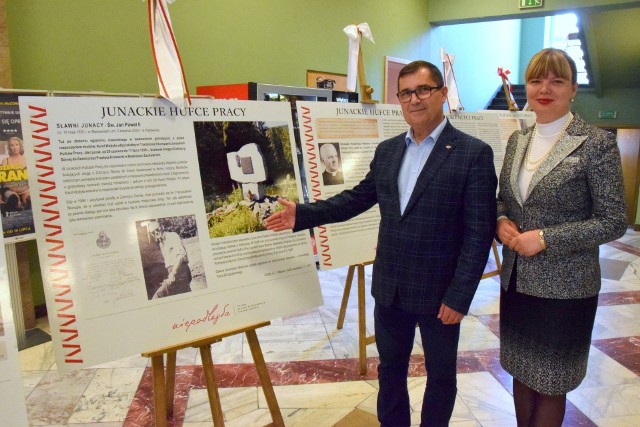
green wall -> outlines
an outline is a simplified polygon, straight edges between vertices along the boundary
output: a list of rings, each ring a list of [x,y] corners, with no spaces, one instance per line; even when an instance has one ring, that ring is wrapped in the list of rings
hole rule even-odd
[[[460,0],[429,0],[429,19],[432,24],[457,23],[501,19],[510,19],[546,15],[559,12],[590,8],[633,7],[640,6],[640,1],[636,0],[544,0],[542,8],[519,9],[519,0],[482,1]]]
[[[313,2],[292,0],[266,1],[248,1],[178,0],[168,7],[191,93],[195,94],[197,86],[255,81],[266,83],[305,86],[307,69],[346,73],[348,54],[348,39],[341,29],[350,24],[369,23],[376,44],[363,40],[363,52],[367,81],[374,89],[373,99],[383,100],[384,64],[385,55],[406,59],[423,59],[438,61],[439,57],[429,58],[429,27],[426,0],[401,0],[393,3],[382,0],[362,0]],[[11,69],[14,88],[80,92],[97,91],[116,93],[158,93],[158,86],[151,52],[146,3],[140,0],[6,0],[7,23],[11,53]],[[45,304],[35,242],[29,242],[31,277],[35,305]]]
[[[250,1],[178,0],[168,7],[191,94],[200,85],[239,83],[251,81],[300,86],[306,86],[306,73],[308,69],[340,73],[346,73],[348,40],[342,30],[346,25],[369,22],[376,44],[363,40],[363,52],[367,81],[375,90],[372,98],[383,100],[384,55],[408,59],[424,58],[429,51],[427,0],[403,0],[392,3],[382,0],[362,0],[313,2],[296,0]],[[72,91],[100,91],[122,93],[157,93],[158,89],[150,47],[146,1],[134,0],[7,0],[7,16],[14,88]]]
[[[512,82],[522,80],[526,61],[542,46],[531,42],[543,20],[526,20],[520,24],[507,19],[538,16],[554,11],[588,7],[640,5],[640,1],[605,0],[547,0],[544,9],[519,11],[516,0],[475,2],[467,0],[360,0],[312,2],[291,0],[268,1],[250,0],[223,1],[201,0],[179,0],[168,6],[191,93],[200,85],[239,83],[252,81],[305,87],[307,69],[346,73],[348,39],[341,30],[347,25],[369,22],[376,42],[362,41],[367,81],[374,89],[373,99],[383,100],[384,55],[410,60],[425,59],[440,65],[440,48],[456,56],[454,66],[463,104],[468,111],[481,110],[500,83],[494,71],[499,65],[510,69]],[[6,0],[7,25],[11,52],[11,69],[14,88],[68,91],[96,91],[122,93],[158,93],[158,87],[151,52],[145,0]],[[639,88],[608,92],[601,99],[587,91],[577,97],[575,107],[589,122],[609,126],[596,120],[598,110],[616,109],[621,122],[640,124]],[[29,242],[30,256],[37,265],[35,242]],[[44,303],[44,298],[36,285],[35,304]],[[431,28],[432,24],[457,24],[476,22],[470,25],[444,25]],[[35,271],[31,280],[39,281],[39,272]]]
[[[601,12],[619,10],[630,12],[623,15],[627,21],[622,22],[605,14],[599,14],[598,21],[592,23],[599,36],[612,33],[608,28],[621,26],[633,32],[634,19],[640,7],[640,1],[608,0],[590,0],[572,1],[566,0],[544,1],[544,8],[519,10],[517,0],[486,2],[474,2],[466,0],[429,0],[429,18],[435,35],[441,28],[457,29],[456,34],[462,34],[461,38],[468,40],[467,44],[459,42],[460,52],[468,52],[476,56],[482,55],[485,60],[476,62],[475,68],[479,76],[488,76],[489,64],[493,65],[503,54],[500,50],[505,38],[520,39],[520,44],[514,47],[520,54],[511,65],[503,61],[501,65],[512,70],[511,79],[513,83],[523,83],[525,70],[531,56],[543,47],[544,39],[544,16],[560,12],[594,10]],[[640,87],[629,87],[617,90],[603,90],[599,95],[588,89],[580,89],[573,107],[583,118],[592,124],[605,127],[640,128]],[[494,39],[489,41],[483,46],[478,44],[476,40],[487,40],[486,35],[481,29],[480,24],[509,22],[516,18],[521,24],[519,32],[509,31],[494,33]],[[616,34],[622,34],[621,39],[616,39],[616,45],[625,47],[629,52],[629,58],[639,54],[638,46],[632,42],[625,44],[624,33],[616,30]],[[606,49],[597,49],[600,62],[610,64],[618,60]],[[616,119],[604,120],[597,118],[600,110],[617,110],[618,114]],[[474,106],[486,102],[486,98],[472,99]],[[478,79],[475,84],[482,85],[489,81],[486,77],[482,80]],[[611,87],[616,82],[606,81],[604,87]],[[476,45],[477,50],[467,48]]]
[[[358,0],[317,2],[293,0],[266,1],[178,0],[168,7],[190,89],[194,94],[198,85],[237,83],[252,81],[305,87],[307,69],[346,73],[348,43],[342,27],[368,21],[376,42],[362,41],[367,81],[375,90],[373,99],[383,100],[384,55],[410,60],[425,59],[440,65],[440,48],[456,55],[455,70],[463,104],[469,112],[482,108],[499,83],[495,75],[496,66],[510,68],[515,83],[524,71],[528,58],[540,47],[528,38],[536,34],[535,21],[528,20],[519,25],[507,19],[536,16],[554,11],[588,7],[640,5],[640,1],[608,0],[547,0],[543,10],[519,11],[516,0],[474,2],[467,0]],[[6,0],[7,23],[11,53],[13,88],[70,91],[99,91],[115,93],[158,93],[158,87],[151,53],[145,0]],[[592,123],[611,127],[609,122],[599,123],[596,118],[598,109],[617,109],[620,120],[640,126],[639,89],[610,91],[600,98],[589,92],[583,93],[576,99],[575,108]],[[452,25],[431,27],[432,24],[458,24],[465,22],[477,22],[472,26]],[[35,244],[31,244],[30,253],[35,256]],[[42,299],[38,292],[36,304]]]
[[[625,88],[623,89],[611,89],[604,92],[602,97],[598,97],[591,91],[581,89],[575,99],[573,108],[584,118],[592,124],[602,127],[640,128],[640,88]],[[609,111],[614,109],[617,113],[616,119],[599,119],[598,116],[599,111]]]
[[[363,0],[314,2],[289,0],[274,2],[242,0],[233,1],[177,0],[169,9],[190,89],[194,94],[198,85],[237,83],[252,81],[305,87],[307,69],[346,73],[348,41],[342,30],[348,24],[366,22],[370,24],[376,43],[362,41],[367,81],[374,89],[373,99],[383,100],[384,55],[410,60],[426,59],[439,64],[441,47],[456,56],[455,70],[463,103],[468,112],[483,108],[499,84],[494,71],[500,66],[510,69],[513,83],[522,82],[522,74],[531,55],[541,47],[541,18],[520,21],[503,19],[511,14],[522,18],[516,0],[496,2],[471,2],[467,0],[400,0],[393,3],[383,0]],[[138,0],[6,0],[13,83],[14,88],[71,91],[99,91],[121,93],[158,93],[149,39],[146,2]],[[619,118],[606,126],[640,126],[640,105],[623,94],[620,98],[612,92],[598,98],[589,93],[581,93],[575,107],[588,121],[597,122],[597,105],[621,105]],[[543,11],[616,4],[629,6],[640,1],[547,1]],[[484,19],[488,17],[495,21],[430,27],[430,21],[450,23]],[[631,119],[623,122],[621,116]]]

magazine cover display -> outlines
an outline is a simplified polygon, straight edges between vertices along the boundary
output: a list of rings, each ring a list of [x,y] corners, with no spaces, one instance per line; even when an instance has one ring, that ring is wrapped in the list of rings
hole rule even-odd
[[[27,168],[18,101],[19,94],[6,92],[8,93],[0,93],[0,212],[3,234],[6,243],[34,239],[35,235]]]

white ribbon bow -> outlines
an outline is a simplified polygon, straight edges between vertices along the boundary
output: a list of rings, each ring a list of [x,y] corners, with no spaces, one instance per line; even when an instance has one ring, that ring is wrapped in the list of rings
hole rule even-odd
[[[447,101],[449,105],[449,110],[452,112],[460,112],[464,110],[460,100],[458,89],[453,70],[454,55],[447,54],[444,49],[441,49],[441,59],[443,63],[444,79],[445,86],[448,88],[447,97]]]
[[[373,43],[375,43],[370,29],[368,23],[365,22],[358,25],[349,25],[343,29],[345,33],[349,38],[349,48],[347,80],[346,86],[348,90],[355,91],[357,74],[358,60],[360,45],[360,40],[361,36],[369,40]]]
[[[148,10],[153,54],[156,68],[160,93],[163,97],[169,100],[178,107],[183,108],[187,105],[191,105],[190,97],[178,49],[173,32],[166,2],[172,3],[176,0],[148,0]]]

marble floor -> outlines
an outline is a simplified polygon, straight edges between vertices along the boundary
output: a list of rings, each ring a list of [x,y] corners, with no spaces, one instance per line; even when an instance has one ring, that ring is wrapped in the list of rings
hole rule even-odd
[[[347,271],[343,268],[319,273],[325,305],[310,311],[275,320],[257,332],[284,421],[286,426],[375,426],[377,388],[375,343],[367,346],[368,372],[362,376],[358,373],[358,332],[356,287],[354,283],[343,329],[335,329]],[[588,374],[580,387],[569,394],[564,426],[640,426],[640,233],[629,231],[624,237],[600,247],[603,283],[590,354]],[[153,426],[151,369],[148,358],[137,356],[65,374],[57,373],[50,343],[45,343],[19,352],[30,426],[71,426],[80,427]],[[456,427],[487,426],[516,426],[511,393],[511,377],[500,368],[498,329],[498,278],[482,280],[467,318],[463,319],[458,364],[458,393],[451,425]],[[246,340],[242,335],[236,335],[212,346],[212,352],[226,426],[247,427],[267,425],[271,420]],[[201,359],[195,348],[178,352],[174,412],[169,426],[199,427],[212,425]],[[412,356],[409,382],[413,423],[419,424],[422,393],[426,381],[420,340],[418,333]],[[374,301],[367,295],[367,329],[373,334],[372,310]],[[371,271],[367,266],[365,279],[368,285]],[[40,328],[47,330],[46,319],[41,319]]]

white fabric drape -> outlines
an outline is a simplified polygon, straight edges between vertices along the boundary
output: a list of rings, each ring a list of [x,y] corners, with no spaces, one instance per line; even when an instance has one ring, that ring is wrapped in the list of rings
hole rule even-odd
[[[191,104],[190,97],[182,64],[172,28],[169,14],[166,3],[172,3],[176,0],[148,0],[148,12],[152,49],[158,80],[160,95],[169,100],[178,107],[183,108]]]
[[[447,101],[449,105],[449,110],[452,112],[459,112],[464,110],[460,100],[459,93],[453,69],[454,55],[447,54],[444,49],[441,49],[441,59],[443,64],[444,80],[445,85],[448,89],[447,94]]]
[[[349,40],[348,67],[346,88],[351,91],[355,91],[356,85],[358,61],[358,57],[359,53],[361,36],[375,43],[369,26],[367,22],[356,25],[349,25],[343,29]]]

